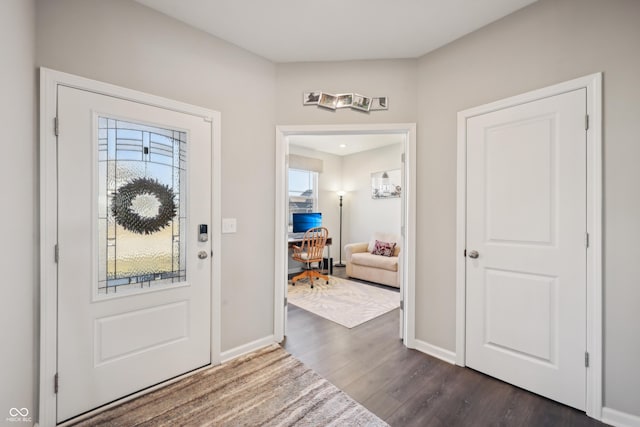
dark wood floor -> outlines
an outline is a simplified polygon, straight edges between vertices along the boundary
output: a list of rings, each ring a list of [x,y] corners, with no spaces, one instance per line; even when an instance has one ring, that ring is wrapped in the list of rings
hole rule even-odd
[[[289,304],[287,336],[283,344],[285,349],[392,426],[598,426],[603,425],[578,411],[466,368],[455,366],[417,351],[407,349],[398,338],[399,322],[398,309],[351,329],[349,329]]]

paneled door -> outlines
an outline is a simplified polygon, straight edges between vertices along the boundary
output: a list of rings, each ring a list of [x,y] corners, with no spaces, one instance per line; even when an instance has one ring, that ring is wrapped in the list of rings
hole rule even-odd
[[[60,85],[58,89],[58,117],[60,125],[58,140],[58,372],[57,422],[63,421],[168,379],[209,364],[211,359],[211,244],[205,233],[211,225],[211,175],[212,123],[201,117]]]
[[[586,376],[585,360],[586,342],[586,193],[586,89],[580,89],[469,118],[467,122],[466,338],[466,363],[469,367],[576,408],[585,410]]]

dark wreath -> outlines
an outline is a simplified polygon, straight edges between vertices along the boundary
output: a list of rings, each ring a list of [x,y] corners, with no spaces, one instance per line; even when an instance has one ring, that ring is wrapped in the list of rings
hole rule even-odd
[[[156,180],[147,178],[137,178],[119,188],[113,198],[111,210],[116,222],[128,230],[138,234],[151,234],[160,230],[168,226],[176,213],[176,206],[174,200],[174,193],[168,186],[161,184]],[[155,217],[147,218],[141,216],[132,210],[132,201],[139,195],[147,194],[155,196],[160,203],[158,213]]]

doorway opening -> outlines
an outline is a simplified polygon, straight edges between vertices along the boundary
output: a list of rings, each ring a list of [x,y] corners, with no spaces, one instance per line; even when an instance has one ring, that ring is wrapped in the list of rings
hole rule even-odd
[[[301,266],[290,263],[289,249],[291,245],[293,213],[299,210],[314,214],[321,214],[323,225],[330,229],[331,244],[326,248],[324,269],[336,281],[358,276],[354,264],[350,265],[352,247],[347,244],[360,241],[366,253],[376,228],[386,232],[387,236],[380,235],[379,240],[395,240],[398,247],[397,270],[387,281],[378,277],[370,282],[382,283],[380,291],[389,292],[396,283],[400,302],[400,323],[399,334],[406,346],[413,347],[414,331],[413,297],[414,293],[415,217],[415,124],[280,126],[276,128],[276,208],[274,332],[276,341],[282,341],[286,335],[288,292],[288,280]],[[367,220],[366,212],[374,202],[378,208],[386,204],[389,213],[397,219],[390,221]],[[300,164],[306,164],[307,172],[312,171],[302,185],[295,181],[303,168]],[[328,173],[323,173],[323,183],[313,176],[313,171],[326,167]],[[388,163],[377,163],[372,160],[381,155]],[[309,284],[304,281],[299,285],[309,290]],[[352,220],[354,213],[364,220]],[[352,174],[357,168],[357,180]],[[396,163],[388,160],[395,157]],[[317,286],[325,282],[316,281]],[[324,160],[314,164],[319,158]],[[370,289],[375,286],[364,286]]]

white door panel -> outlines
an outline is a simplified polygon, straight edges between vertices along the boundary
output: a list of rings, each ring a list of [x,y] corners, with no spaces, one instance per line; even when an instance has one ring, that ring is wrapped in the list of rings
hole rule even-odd
[[[553,125],[553,117],[546,116],[528,120],[502,123],[498,126],[486,129],[485,140],[485,185],[487,209],[486,237],[488,242],[505,242],[529,244],[551,244],[553,222],[552,214],[554,185],[554,139],[550,138]]]
[[[586,134],[585,128],[586,92],[582,89],[470,118],[467,123],[467,250],[479,252],[478,258],[467,258],[467,323],[466,364],[473,368],[579,409],[584,409],[585,403],[586,257],[585,237],[586,227]]]
[[[211,124],[199,117],[67,87],[58,86],[58,117],[62,126],[58,141],[58,223],[60,256],[58,274],[58,364],[59,385],[57,418],[60,422],[160,382],[211,363],[211,242],[198,242],[198,224],[211,224]],[[135,192],[124,192],[125,185],[138,182]],[[157,223],[164,209],[169,219]],[[197,256],[201,251],[207,255],[203,260]],[[136,216],[125,218],[124,211]]]

